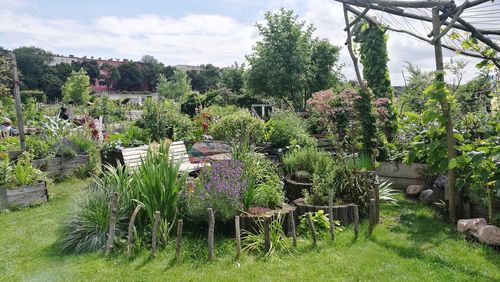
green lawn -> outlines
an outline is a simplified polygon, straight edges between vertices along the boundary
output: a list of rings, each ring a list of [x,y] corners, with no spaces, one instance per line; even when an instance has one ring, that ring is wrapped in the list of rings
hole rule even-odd
[[[0,214],[0,281],[59,281],[102,280],[123,281],[127,280],[226,281],[240,280],[277,281],[305,280],[373,281],[500,281],[500,254],[491,249],[468,241],[453,231],[452,226],[441,222],[430,209],[414,202],[403,200],[399,206],[383,206],[381,212],[381,224],[377,226],[371,239],[365,238],[366,222],[361,226],[361,237],[354,243],[352,228],[338,234],[336,243],[323,239],[315,250],[308,241],[299,241],[298,253],[278,255],[269,260],[246,255],[242,258],[240,266],[233,262],[234,248],[231,240],[217,240],[216,259],[213,263],[208,263],[204,239],[187,239],[181,261],[174,262],[174,248],[170,245],[151,261],[147,250],[130,260],[123,254],[117,254],[108,259],[101,254],[65,255],[58,253],[55,243],[58,237],[58,229],[67,216],[71,195],[84,188],[86,183],[77,179],[53,186],[49,191],[51,198],[48,204],[18,211]]]

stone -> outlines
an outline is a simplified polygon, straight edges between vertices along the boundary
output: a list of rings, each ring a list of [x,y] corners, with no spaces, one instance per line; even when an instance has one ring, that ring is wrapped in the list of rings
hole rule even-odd
[[[423,190],[424,190],[424,186],[422,185],[409,185],[406,190],[406,194],[411,197],[418,197]]]
[[[462,219],[458,220],[457,227],[457,231],[461,233],[470,232],[475,232],[478,228],[478,227],[487,225],[487,221],[483,218],[473,218],[471,219]]]
[[[433,200],[433,190],[431,189],[426,189],[420,193],[419,200],[424,203],[428,204],[432,204]]]
[[[481,225],[474,231],[476,232],[471,232],[472,235],[477,238],[479,242],[490,245],[495,246],[500,246],[500,228],[496,226],[492,225]]]

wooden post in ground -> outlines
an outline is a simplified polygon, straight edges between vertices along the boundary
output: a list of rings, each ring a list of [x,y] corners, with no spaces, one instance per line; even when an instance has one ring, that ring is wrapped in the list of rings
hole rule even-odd
[[[0,186],[0,211],[5,210],[8,208],[7,193],[6,187],[4,186]]]
[[[379,223],[379,218],[380,214],[379,209],[380,211],[380,203],[379,198],[380,194],[379,190],[379,186],[376,180],[375,175],[373,175],[374,189],[374,195],[376,211],[376,222]]]
[[[128,256],[131,256],[132,255],[134,230],[135,221],[138,213],[141,208],[141,207],[139,204],[134,210],[131,217],[128,228],[128,235],[127,250]]]
[[[152,233],[152,249],[151,253],[152,257],[156,257],[157,253],[158,234],[158,229],[160,221],[160,211],[156,211],[155,213],[154,222]]]
[[[313,245],[315,248],[317,245],[317,241],[315,228],[313,222],[311,218],[311,214],[309,211],[306,215],[307,221],[311,232]]]
[[[208,231],[208,256],[210,261],[213,261],[214,257],[214,228],[215,222],[213,210],[212,208],[208,208],[208,222],[209,226]]]
[[[266,252],[270,250],[271,246],[270,237],[270,217],[265,217],[264,220],[264,242],[265,250]]]
[[[240,261],[239,260],[241,255],[241,237],[240,222],[240,218],[239,216],[235,216],[235,226],[236,244],[236,260]]]
[[[12,69],[14,84],[14,89],[13,94],[14,98],[17,117],[18,125],[19,137],[21,149],[23,153],[26,149],[25,136],[25,132],[23,116],[22,111],[22,105],[20,95],[20,82],[18,77],[18,73],[15,53],[11,52],[10,57],[12,61]]]
[[[354,227],[354,235],[356,240],[357,240],[359,232],[359,209],[357,205],[355,204],[353,205]]]
[[[177,229],[176,246],[176,260],[178,260],[180,259],[182,235],[183,221],[184,220],[180,219],[178,220]]]
[[[293,247],[296,247],[297,245],[297,241],[296,230],[295,225],[294,212],[295,211],[291,210],[289,212],[289,220],[290,232],[292,237],[292,241]]]
[[[369,226],[368,233],[370,237],[372,233],[376,223],[376,212],[375,199],[370,199],[369,210]]]
[[[432,9],[432,19],[433,27],[434,45],[436,68],[436,81],[443,83],[444,81],[444,68],[442,48],[441,41],[438,37],[441,29],[441,23],[439,17],[439,9],[436,7]],[[449,163],[456,156],[455,147],[456,143],[453,130],[453,123],[451,115],[450,104],[446,96],[440,102],[443,114],[446,120],[445,126],[447,143],[447,158]],[[456,169],[448,169],[448,178],[449,200],[449,214],[450,220],[454,222],[457,220],[456,204]]]
[[[111,202],[110,218],[108,236],[107,245],[105,254],[106,256],[110,255],[113,248],[114,242],[114,237],[116,225],[117,209],[118,194],[117,192],[113,192]]]
[[[330,238],[333,242],[335,239],[335,223],[333,217],[333,193],[330,193],[329,200],[328,213],[329,211],[329,222],[330,226],[329,227]]]

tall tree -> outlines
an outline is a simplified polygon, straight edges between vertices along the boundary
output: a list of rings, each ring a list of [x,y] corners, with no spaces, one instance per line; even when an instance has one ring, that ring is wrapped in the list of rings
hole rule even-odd
[[[229,90],[235,94],[241,94],[243,90],[244,86],[244,80],[245,64],[238,65],[236,61],[232,66],[228,67],[222,69],[221,74],[220,82],[220,86]]]
[[[85,60],[87,61],[79,62],[72,62],[73,70],[78,71],[83,68],[89,77],[92,84],[94,84],[97,79],[99,78],[100,74],[99,68],[97,64],[97,61],[93,60]]]
[[[386,109],[384,113],[386,112],[382,126],[387,139],[392,141],[392,136],[397,127],[397,122],[393,107],[393,98],[394,94],[391,84],[388,66],[387,41],[386,29],[380,26],[369,23],[365,20],[362,20],[355,25],[353,30],[354,42],[359,43],[360,60],[363,66],[363,76],[366,81],[368,87],[372,90],[374,97],[380,101],[379,103],[384,103]]]
[[[144,65],[142,70],[144,81],[148,90],[153,91],[158,82],[158,79],[160,75],[161,75],[165,68],[163,64],[158,61],[155,57],[148,55],[144,55],[141,60],[141,61]]]
[[[8,52],[4,49],[0,47],[0,97],[3,96],[8,96],[12,95],[12,88],[13,84],[12,77],[12,68],[11,70],[12,64],[10,59],[8,56]]]
[[[22,73],[23,77],[22,81],[23,83],[23,88],[32,89],[41,89],[43,83],[42,83],[41,79],[43,74],[47,68],[47,64],[52,60],[53,56],[51,53],[40,48],[34,47],[20,47],[13,50],[16,56],[16,60],[19,71]]]
[[[339,58],[340,48],[331,44],[328,40],[317,40],[313,43],[311,56],[312,70],[312,75],[309,90],[310,94],[323,90],[328,89],[340,84],[340,73],[339,75],[340,68],[337,64]],[[307,99],[311,97],[306,97]]]
[[[75,104],[81,105],[85,103],[90,100],[90,78],[83,69],[83,68],[77,72],[73,71],[64,84],[62,88],[63,98],[65,102],[73,101]]]
[[[132,62],[128,62],[118,66],[118,70],[120,74],[120,79],[118,85],[119,89],[128,91],[132,91],[141,90],[143,87],[143,76],[141,71],[136,63]]]
[[[107,92],[109,93],[110,89],[113,84],[120,80],[121,76],[120,77],[120,73],[118,70],[115,66],[108,63],[104,63],[100,68],[101,72],[100,78],[103,79],[104,84],[107,88]]]
[[[265,15],[266,23],[256,25],[262,38],[254,47],[254,53],[248,56],[247,59],[251,67],[249,71],[248,84],[251,91],[256,95],[281,99],[286,102],[292,102],[294,108],[301,111],[304,107],[304,94],[307,90],[311,68],[311,49],[312,33],[315,29],[311,26],[306,26],[305,22],[298,20],[298,16],[294,14],[293,10],[286,10],[282,8],[276,13],[267,12]]]
[[[201,93],[204,93],[217,87],[217,85],[220,79],[220,69],[211,64],[201,65],[201,70],[192,70],[187,72],[188,76],[191,80],[192,89]]]
[[[191,86],[190,81],[185,71],[175,70],[172,79],[167,79],[164,75],[160,75],[158,84],[155,90],[160,94],[162,98],[166,99],[170,99],[176,101],[181,101],[185,100],[191,91]]]

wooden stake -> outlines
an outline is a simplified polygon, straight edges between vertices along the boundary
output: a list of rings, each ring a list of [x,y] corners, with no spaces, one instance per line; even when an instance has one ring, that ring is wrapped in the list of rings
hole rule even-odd
[[[182,232],[183,224],[183,220],[181,219],[178,220],[177,230],[176,247],[176,260],[179,260],[180,258],[181,248]]]
[[[114,237],[116,225],[117,207],[118,192],[113,192],[111,202],[110,220],[109,224],[109,228],[107,244],[105,255],[108,256],[110,255],[113,248],[114,242]]]
[[[151,253],[152,257],[156,257],[157,253],[157,249],[158,233],[158,229],[160,221],[160,212],[158,211],[155,212],[155,218],[152,233],[152,249]]]
[[[330,226],[329,228],[330,238],[333,242],[335,239],[335,223],[333,217],[333,193],[330,193],[329,200],[329,205],[328,209],[329,215],[329,222]]]
[[[289,212],[289,224],[291,229],[291,233],[292,239],[293,247],[296,247],[297,245],[297,240],[295,224],[294,212],[295,211],[291,210]]]
[[[375,199],[370,199],[369,210],[369,226],[368,233],[370,237],[372,233],[376,223],[376,210]]]
[[[270,217],[265,217],[264,220],[264,244],[266,252],[270,250],[271,246],[270,237]]]
[[[13,94],[14,98],[18,124],[19,137],[21,149],[22,153],[26,150],[25,135],[24,123],[22,109],[22,105],[20,95],[20,82],[18,76],[17,64],[16,59],[14,52],[10,52],[10,57],[12,61],[12,69],[14,84],[14,89]]]
[[[5,210],[8,208],[7,191],[5,186],[1,186],[3,187],[0,187],[0,211]]]
[[[453,121],[452,121],[450,105],[446,97],[441,102],[441,107],[446,120],[445,129],[446,129],[447,151],[448,163],[452,159],[456,157],[455,146],[455,140],[453,131]],[[448,178],[449,200],[449,216],[451,221],[455,222],[457,218],[456,215],[456,189],[455,185],[456,179],[456,169],[448,169]],[[443,56],[441,44],[441,40],[438,38],[435,42],[434,46],[436,66],[436,80],[440,82],[444,82],[444,71]],[[441,24],[439,17],[439,12],[438,8],[432,8],[433,30],[433,36],[439,36]]]
[[[354,231],[355,239],[357,240],[359,232],[359,209],[357,205],[355,204],[353,205],[354,223]]]
[[[208,256],[210,261],[213,261],[214,259],[214,228],[215,222],[213,210],[212,208],[208,208],[208,222],[209,226],[208,233]]]
[[[134,227],[136,218],[138,213],[141,208],[141,207],[139,204],[134,210],[131,217],[128,228],[128,237],[127,250],[128,256],[131,256],[132,255],[134,231]]]
[[[313,245],[315,248],[317,245],[317,241],[315,228],[313,222],[311,218],[311,214],[309,211],[306,215],[307,221],[311,232]]]
[[[372,178],[374,183],[374,194],[376,213],[376,223],[379,223],[380,211],[380,203],[379,196],[380,198],[379,186],[377,182],[374,173]]]
[[[240,222],[240,218],[239,216],[235,216],[235,226],[236,244],[236,260],[240,261],[239,260],[241,255],[241,237]]]

